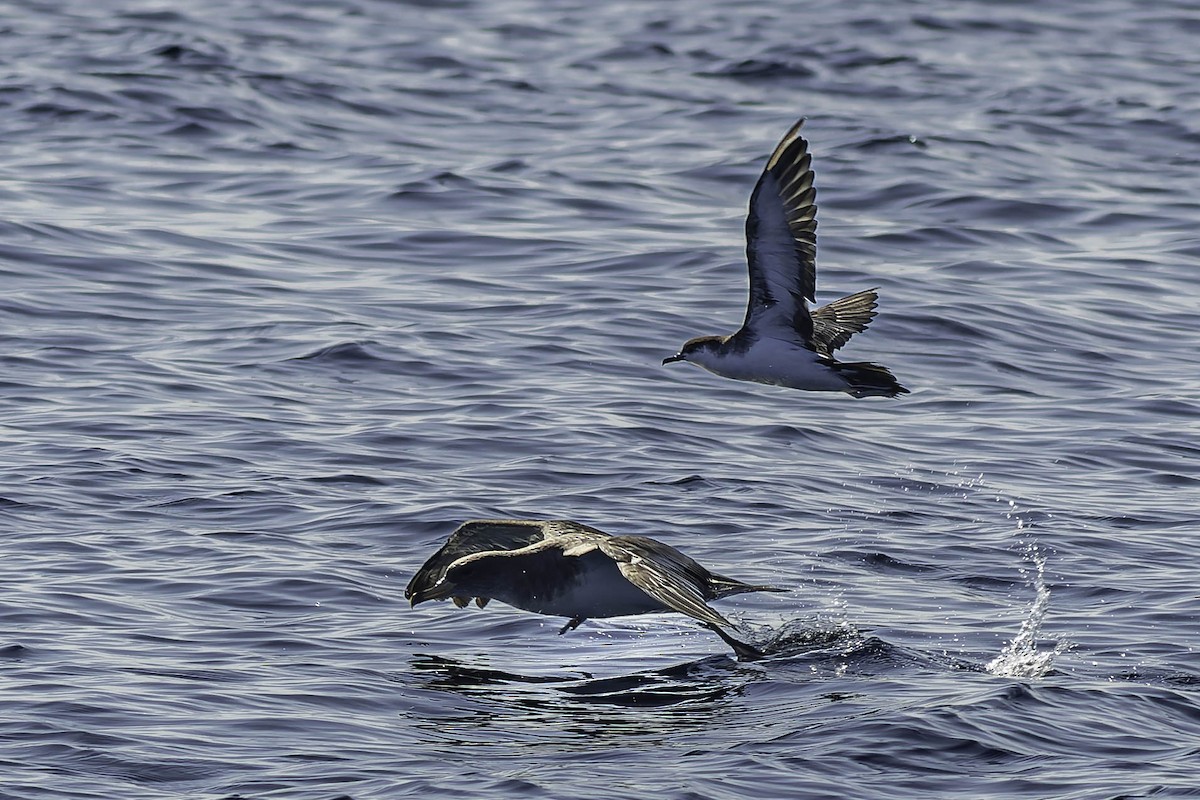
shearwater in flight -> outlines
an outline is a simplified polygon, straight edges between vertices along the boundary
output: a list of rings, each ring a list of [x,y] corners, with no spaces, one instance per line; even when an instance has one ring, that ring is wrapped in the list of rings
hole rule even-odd
[[[412,606],[428,600],[450,599],[461,609],[473,598],[481,609],[491,599],[534,613],[570,618],[559,634],[575,629],[587,619],[674,611],[694,618],[721,637],[743,661],[763,658],[763,652],[724,631],[734,626],[706,602],[746,592],[787,591],[771,586],[747,584],[712,572],[669,545],[647,537],[614,535],[568,520],[471,520],[461,524],[415,574],[404,591]]]
[[[745,319],[737,333],[725,336],[701,336],[687,341],[676,355],[663,359],[663,365],[685,360],[723,377],[813,391],[843,391],[857,398],[876,396],[894,397],[908,392],[884,366],[865,362],[838,362],[832,355],[856,333],[865,330],[875,314],[877,295],[873,288],[834,301],[810,313],[805,300],[815,302],[817,205],[807,141],[800,134],[803,118],[792,127],[775,148],[751,196],[746,224],[749,297]]]

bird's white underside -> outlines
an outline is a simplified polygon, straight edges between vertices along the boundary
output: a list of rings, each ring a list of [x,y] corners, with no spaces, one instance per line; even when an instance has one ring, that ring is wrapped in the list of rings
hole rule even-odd
[[[819,356],[801,344],[798,336],[792,331],[792,340],[785,340],[769,336],[763,336],[755,340],[747,350],[726,352],[698,351],[690,355],[688,360],[709,371],[726,378],[814,391],[844,391],[848,385],[846,380],[825,364],[820,363]]]
[[[504,591],[494,592],[494,599],[524,610],[547,615],[574,618],[603,618],[671,610],[628,581],[612,558],[595,551],[582,562],[586,570],[573,585],[559,591],[552,597],[519,598],[515,592],[506,596]]]

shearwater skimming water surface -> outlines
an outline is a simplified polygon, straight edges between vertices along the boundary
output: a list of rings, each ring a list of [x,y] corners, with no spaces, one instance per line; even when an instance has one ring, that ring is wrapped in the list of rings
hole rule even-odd
[[[686,360],[724,377],[811,391],[843,391],[855,397],[894,396],[910,391],[899,384],[887,368],[870,362],[838,362],[832,355],[856,333],[864,331],[874,316],[878,296],[872,289],[841,298],[810,313],[806,301],[815,301],[816,271],[816,193],[807,142],[800,134],[803,118],[790,129],[775,148],[751,196],[746,224],[746,251],[749,274],[749,295],[744,323],[736,333],[726,336],[701,336],[687,341],[676,355],[663,359],[663,364]]]
[[[412,578],[404,594],[414,606],[428,600],[451,599],[461,609],[473,598],[481,609],[492,599],[535,613],[571,618],[559,634],[576,628],[587,619],[673,611],[697,619],[731,646],[742,660],[761,658],[765,653],[727,634],[731,622],[707,605],[708,601],[748,592],[777,592],[786,590],[770,586],[752,585],[713,573],[673,547],[644,536],[612,536],[596,529],[566,520],[471,520],[460,525]]]

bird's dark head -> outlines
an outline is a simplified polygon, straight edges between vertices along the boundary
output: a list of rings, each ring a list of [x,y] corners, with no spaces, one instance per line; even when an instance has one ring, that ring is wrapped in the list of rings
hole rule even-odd
[[[435,583],[416,587],[410,586],[405,593],[406,598],[410,600],[410,605],[413,607],[426,601],[447,599],[455,594],[455,585],[443,579]]]
[[[676,355],[663,359],[663,365],[680,361],[702,362],[716,355],[717,351],[724,342],[726,337],[714,336],[704,336],[691,339],[684,343]]]
[[[468,598],[472,596],[490,597],[491,572],[487,563],[489,554],[474,554],[462,558],[450,565],[440,579],[427,585],[411,586],[406,591],[406,596],[412,606],[431,600],[455,599],[456,605],[466,604],[459,602],[459,598]]]

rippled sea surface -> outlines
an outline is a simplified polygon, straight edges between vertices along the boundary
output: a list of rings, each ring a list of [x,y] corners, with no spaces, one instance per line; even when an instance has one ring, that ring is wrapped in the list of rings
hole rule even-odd
[[[0,2],[0,776],[0,798],[631,798],[1059,798],[1200,797],[1200,308],[1200,17],[1193,2],[536,2],[529,1]],[[593,621],[560,638],[560,618],[403,600],[407,578],[462,519],[497,516],[560,517],[668,542],[722,573],[792,589],[718,604],[774,657],[739,664],[716,637],[677,615]],[[736,329],[746,292],[742,232],[746,199],[769,150],[798,117],[806,116],[820,200],[819,301],[878,285],[882,313],[841,355],[888,364],[913,393],[895,401],[793,391],[721,379],[688,365],[659,365],[686,338]]]

